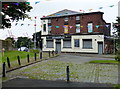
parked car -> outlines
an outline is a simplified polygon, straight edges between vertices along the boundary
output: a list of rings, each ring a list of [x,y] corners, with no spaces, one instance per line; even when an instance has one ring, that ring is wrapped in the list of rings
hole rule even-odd
[[[20,51],[26,51],[27,53],[28,49],[27,47],[21,47],[17,50]]]

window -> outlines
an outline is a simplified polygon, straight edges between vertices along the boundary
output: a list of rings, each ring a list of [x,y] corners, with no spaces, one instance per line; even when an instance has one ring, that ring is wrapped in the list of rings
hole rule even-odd
[[[66,40],[68,39],[65,40],[64,38],[63,43],[63,48],[71,48],[71,40]]]
[[[46,40],[47,44],[47,48],[53,48],[53,40]]]
[[[80,33],[80,24],[76,24],[76,33]]]
[[[51,19],[50,20],[49,18],[48,23],[51,23]]]
[[[93,23],[88,23],[88,32],[93,32]]]
[[[68,25],[64,25],[64,34],[67,34],[68,32]]]
[[[68,21],[68,17],[65,17],[64,20],[66,23]]]
[[[74,47],[79,47],[79,41],[80,43],[79,39],[75,39],[74,42]]]
[[[43,31],[46,32],[46,24],[43,24]]]
[[[80,16],[76,16],[76,20],[80,20]]]
[[[86,49],[92,49],[92,39],[83,39],[83,48]]]

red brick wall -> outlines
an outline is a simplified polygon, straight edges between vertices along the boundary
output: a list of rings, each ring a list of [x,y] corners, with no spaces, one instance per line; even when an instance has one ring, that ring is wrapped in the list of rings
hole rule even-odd
[[[80,18],[80,25],[84,27],[81,27],[80,29],[80,33],[88,33],[88,27],[87,26],[89,22],[92,22],[93,24],[93,32],[100,32],[107,33],[108,34],[109,30],[108,32],[106,31],[106,27],[105,26],[101,26],[98,28],[96,28],[96,25],[105,25],[106,24],[104,20],[103,22],[102,16],[104,16],[100,13],[96,13],[94,14],[89,14],[81,15]],[[64,21],[64,17],[61,17],[57,18],[53,18],[52,17],[51,22],[52,27],[53,25],[51,33],[54,34],[64,34],[64,27],[63,27],[65,22]],[[73,26],[73,27],[68,29],[69,34],[77,32],[76,31],[76,16],[69,16],[68,19],[69,17],[68,24],[69,26]],[[56,26],[59,26],[59,28],[54,27]]]

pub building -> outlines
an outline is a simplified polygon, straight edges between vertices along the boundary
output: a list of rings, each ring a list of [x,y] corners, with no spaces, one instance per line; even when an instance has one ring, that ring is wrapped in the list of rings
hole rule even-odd
[[[66,52],[75,53],[73,52],[84,53],[91,53],[100,54],[109,53],[113,51],[113,43],[111,39],[105,37],[109,37],[111,32],[111,25],[110,23],[106,23],[104,19],[103,18],[103,12],[96,12],[82,13],[65,9],[61,11],[59,11],[57,12],[47,16],[40,18],[41,20],[41,34],[43,44],[42,47],[42,51],[51,51]]]

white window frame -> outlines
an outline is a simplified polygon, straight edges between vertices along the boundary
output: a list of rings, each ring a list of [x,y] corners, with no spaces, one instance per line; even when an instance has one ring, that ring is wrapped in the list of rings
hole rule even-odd
[[[65,17],[64,20],[66,23],[68,21],[68,17]]]
[[[94,32],[93,31],[93,23],[88,23],[88,33]]]
[[[76,20],[80,20],[80,16],[76,16]]]

